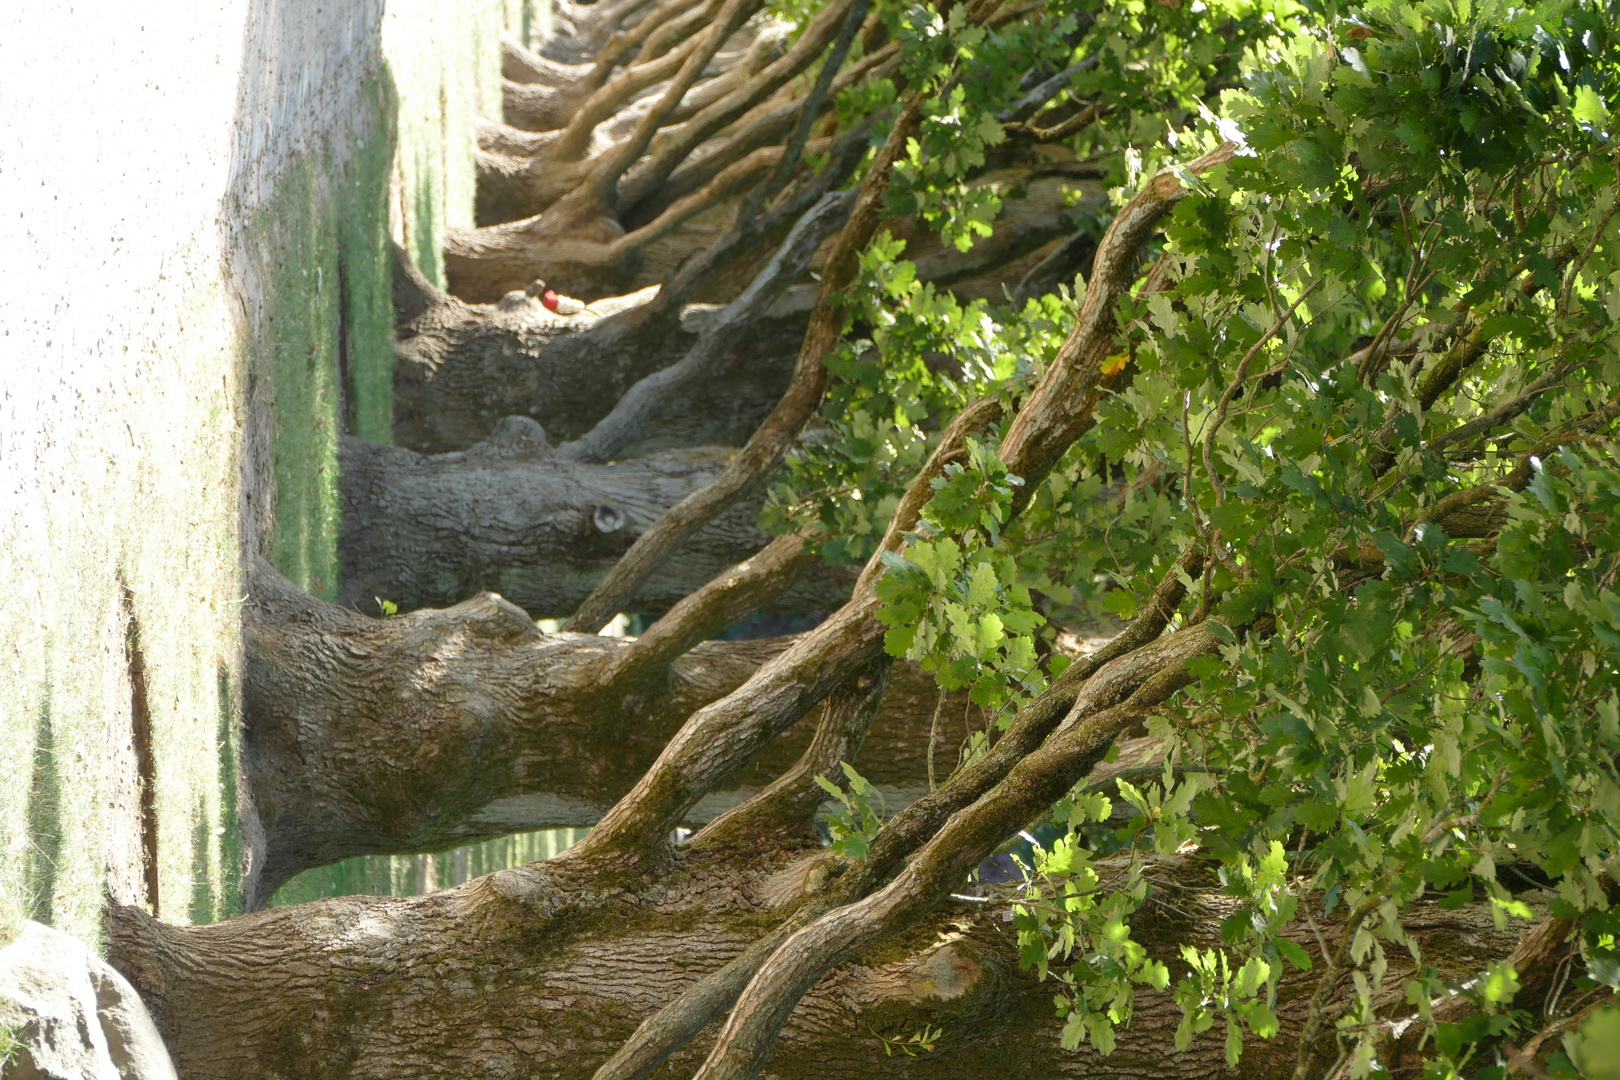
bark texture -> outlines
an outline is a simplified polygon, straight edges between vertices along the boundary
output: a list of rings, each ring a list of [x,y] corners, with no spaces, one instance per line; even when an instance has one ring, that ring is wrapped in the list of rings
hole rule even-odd
[[[253,909],[293,873],[352,855],[423,851],[527,829],[591,825],[635,783],[692,711],[729,694],[793,639],[703,643],[652,675],[600,686],[631,641],[593,635],[540,633],[522,610],[488,593],[446,610],[423,610],[382,621],[315,600],[262,564],[253,577],[245,622],[248,674],[245,690],[244,769],[262,831],[245,903]],[[925,792],[930,722],[937,698],[931,679],[909,664],[898,667],[858,764],[896,809]],[[694,804],[681,820],[698,825],[735,805],[789,767],[811,737],[806,727],[754,757]],[[935,753],[950,762],[978,719],[960,694],[947,702],[951,719]]]
[[[696,341],[713,307],[698,304],[654,319],[654,289],[597,302],[578,315],[560,317],[520,291],[493,305],[469,305],[434,288],[396,254],[394,299],[400,320],[396,340],[393,432],[396,445],[428,454],[465,449],[488,437],[503,418],[516,415],[536,420],[554,443],[578,438],[590,430],[634,383],[679,361]],[[782,317],[766,317],[738,338],[710,375],[668,406],[619,452],[623,458],[669,448],[740,445],[786,387],[805,317],[788,309]]]
[[[642,531],[723,467],[731,452],[712,448],[662,452],[603,465],[572,462],[556,454],[540,425],[525,417],[508,417],[490,437],[467,451],[428,456],[345,437],[340,454],[343,517],[339,546],[343,573],[340,603],[377,615],[379,598],[406,610],[457,603],[482,591],[497,592],[536,618],[564,618],[573,612]],[[771,538],[757,526],[760,499],[740,503],[696,534],[626,601],[627,610],[659,614],[718,574],[764,546]],[[819,563],[804,569],[764,610],[808,612],[835,610],[848,598],[855,574]]]
[[[734,206],[715,227],[688,241],[668,262],[624,282],[640,290],[596,300],[581,315],[556,316],[521,291],[544,266],[510,277],[510,292],[489,304],[470,304],[434,288],[396,252],[395,301],[400,320],[396,343],[394,439],[398,445],[429,454],[463,449],[488,436],[501,419],[516,414],[538,420],[554,443],[578,439],[592,428],[636,383],[681,361],[720,314],[718,303],[686,304],[674,312],[658,305],[653,285],[701,246],[716,244],[731,231]],[[1105,201],[1092,167],[1070,160],[1042,160],[993,171],[980,181],[1005,197],[993,234],[964,253],[912,222],[891,220],[876,224],[904,240],[921,279],[949,289],[964,301],[982,299],[997,303],[1073,277],[1088,266],[1094,242],[1079,228]],[[666,448],[743,445],[787,390],[818,288],[803,282],[729,333],[725,347],[702,375],[683,387],[616,453],[628,458]],[[729,255],[698,291],[705,300],[729,302],[744,292],[786,230]],[[824,276],[831,240],[810,257],[809,272]]]
[[[503,58],[509,119],[482,128],[481,228],[452,236],[445,265],[463,300],[434,289],[399,261],[395,448],[345,441],[343,451],[345,608],[318,603],[261,566],[245,611],[244,767],[253,813],[250,909],[294,872],[350,855],[426,851],[526,828],[594,824],[568,854],[414,899],[346,897],[194,928],[167,927],[126,906],[109,914],[110,957],[143,994],[185,1078],[508,1076],[637,1080],[657,1073],[721,1080],[773,1077],[1150,1076],[1166,1080],[1227,1074],[1221,1024],[1172,1055],[1179,1010],[1168,994],[1143,991],[1114,1056],[1061,1051],[1050,989],[1017,970],[1012,887],[968,885],[973,867],[1075,784],[1105,779],[1100,758],[1191,679],[1186,661],[1215,653],[1220,636],[1196,616],[1166,634],[1202,561],[1186,555],[1133,624],[1022,708],[985,754],[949,775],[974,718],[965,701],[883,655],[874,559],[856,581],[807,556],[808,531],[764,544],[750,500],[822,404],[828,354],[844,331],[837,297],[878,228],[903,236],[921,277],[968,298],[1027,297],[1095,261],[1075,329],[1007,431],[999,453],[1030,491],[1093,420],[1118,345],[1114,303],[1135,285],[1142,246],[1184,192],[1185,170],[1154,176],[1094,244],[1081,223],[1102,201],[1089,167],[1038,144],[1097,118],[1096,104],[1039,131],[1025,124],[1058,77],[1031,72],[1031,102],[1007,116],[1021,131],[976,179],[1005,196],[993,236],[963,254],[884,214],[884,184],[921,117],[922,90],[904,88],[888,134],[835,241],[793,233],[793,222],[845,175],[794,170],[831,91],[890,72],[899,47],[870,33],[864,60],[834,77],[866,5],[825,4],[793,44],[742,31],[756,0],[618,0],[589,9],[559,4],[565,35],[538,54],[508,44]],[[1242,1076],[1283,1078],[1327,1045],[1352,992],[1328,961],[1358,926],[1307,901],[1314,915],[1289,931],[1318,965],[1283,976],[1276,1040],[1247,1039]],[[1132,933],[1179,974],[1179,945],[1213,946],[1232,906],[1205,862],[1187,854],[1151,862],[1152,891]],[[1449,912],[1420,903],[1402,922],[1443,976],[1465,976],[1506,955],[1527,966],[1567,950],[1555,926],[1524,942],[1476,905]],[[831,857],[810,834],[823,774],[851,756],[895,812],[860,862]],[[901,503],[879,548],[900,553],[937,476],[1003,409],[988,398],[961,411]],[[705,640],[731,619],[760,608],[838,610],[796,639],[734,643]],[[573,613],[570,627],[593,630],[618,610],[667,610],[640,641],[538,631],[532,617]],[[1391,948],[1379,1016],[1405,1019],[1405,958]],[[865,148],[865,134],[822,128],[813,146],[834,163]],[[535,302],[536,278],[595,303],[565,318]],[[974,0],[963,11],[977,26],[1022,16],[1030,7]],[[787,89],[837,35],[834,58],[805,98]],[[379,597],[408,610],[385,620],[356,611]],[[1229,159],[1229,145],[1187,166],[1194,173]],[[949,778],[932,791],[930,754]],[[1233,632],[1269,634],[1266,616]]]
[[[111,961],[142,993],[185,1079],[515,1076],[586,1080],[643,1018],[732,957],[792,912],[815,881],[818,852],[694,851],[657,870],[565,858],[500,872],[429,896],[404,899],[350,897],[267,911],[212,926],[170,928],[129,907],[116,909],[109,920]],[[771,1060],[770,1075],[787,1078],[955,1078],[970,1076],[1214,1078],[1227,1075],[1220,1024],[1180,1054],[1169,1051],[1179,1012],[1169,995],[1144,991],[1112,1057],[1060,1050],[1050,990],[1016,969],[1016,939],[1002,886],[980,901],[952,901],[904,936],[856,957],[823,977],[795,1009]],[[1172,962],[1175,941],[1210,945],[1232,902],[1193,860],[1169,860],[1152,868],[1153,898],[1135,930],[1153,954]],[[1512,951],[1519,929],[1496,930],[1489,914],[1474,907],[1450,912],[1424,906],[1407,927],[1450,975]],[[1292,1045],[1316,982],[1309,972],[1284,978],[1278,1000],[1282,1033],[1271,1042],[1247,1039],[1241,1075],[1259,1080],[1292,1075]],[[712,1028],[674,1054],[664,1075],[690,1075],[712,1043]],[[933,1049],[908,1056],[889,1047],[925,1030],[940,1032]],[[1386,985],[1399,986],[1403,958],[1393,949]],[[1315,954],[1317,939],[1303,926],[1296,942]],[[1332,922],[1324,921],[1330,948],[1338,938]]]

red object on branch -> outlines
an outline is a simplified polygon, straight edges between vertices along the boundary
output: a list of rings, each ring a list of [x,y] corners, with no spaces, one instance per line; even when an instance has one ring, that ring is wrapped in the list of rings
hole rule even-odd
[[[584,310],[585,304],[577,299],[560,294],[546,286],[543,280],[536,278],[525,291],[529,296],[538,298],[548,310],[565,315],[572,315]]]

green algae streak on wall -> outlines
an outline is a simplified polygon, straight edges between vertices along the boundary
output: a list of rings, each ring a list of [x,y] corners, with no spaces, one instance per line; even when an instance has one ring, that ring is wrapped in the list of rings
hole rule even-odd
[[[0,760],[12,766],[0,784],[0,938],[21,918],[38,918],[95,944],[106,898],[144,906],[169,922],[205,922],[235,914],[260,839],[240,777],[243,566],[260,553],[316,594],[336,594],[336,445],[341,432],[389,442],[392,378],[389,237],[404,238],[434,273],[442,229],[472,221],[472,114],[499,115],[499,34],[536,26],[522,0],[408,0],[319,6],[228,0],[204,9],[150,4],[137,15],[110,3],[41,1],[17,9],[0,38],[0,92],[21,135],[0,149],[0,244],[9,252],[0,283],[0,666]],[[64,61],[89,49],[101,59],[89,68]]]

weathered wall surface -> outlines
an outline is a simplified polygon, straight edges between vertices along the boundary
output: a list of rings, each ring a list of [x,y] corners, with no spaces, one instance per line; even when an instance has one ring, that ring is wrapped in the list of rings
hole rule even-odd
[[[335,592],[336,438],[343,429],[386,440],[390,373],[386,240],[393,230],[431,253],[444,226],[471,222],[471,111],[499,111],[498,33],[524,17],[520,0],[413,0],[322,3],[258,0],[136,6],[50,0],[7,6],[0,18],[0,478],[0,878],[0,930],[19,914],[96,941],[103,890],[178,922],[217,919],[237,908],[241,871],[252,873],[253,818],[235,786],[242,559],[260,550],[316,592]],[[409,212],[390,224],[390,204]]]

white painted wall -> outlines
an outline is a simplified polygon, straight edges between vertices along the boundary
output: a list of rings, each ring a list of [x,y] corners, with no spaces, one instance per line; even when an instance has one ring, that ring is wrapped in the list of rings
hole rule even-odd
[[[51,854],[51,922],[88,941],[97,939],[103,883],[122,901],[143,900],[122,585],[130,587],[149,665],[160,820],[161,917],[186,922],[222,866],[229,810],[218,735],[237,704],[241,552],[255,541],[242,500],[242,471],[262,468],[267,439],[247,386],[259,325],[258,286],[274,253],[244,251],[241,226],[272,201],[278,181],[301,155],[342,152],[358,94],[383,63],[383,0],[232,0],[210,3],[14,0],[0,8],[0,687],[0,924],[25,912],[44,856],[29,823],[41,807],[39,733],[50,728],[60,841]],[[415,114],[400,119],[415,148],[437,127],[443,223],[471,221],[470,106],[498,109],[498,37],[512,0],[398,0],[389,36],[398,41],[402,106],[456,109],[456,124]],[[464,89],[427,101],[425,70]]]

